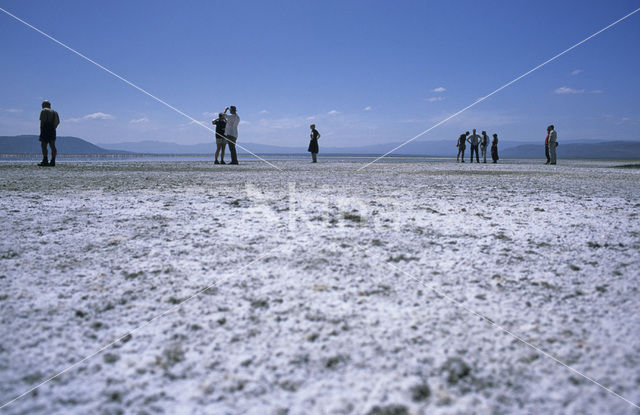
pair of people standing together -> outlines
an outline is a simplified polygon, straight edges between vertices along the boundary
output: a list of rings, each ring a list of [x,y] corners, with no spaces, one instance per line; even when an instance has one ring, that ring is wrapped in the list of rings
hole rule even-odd
[[[225,108],[224,112],[218,114],[218,118],[212,121],[212,124],[215,125],[216,139],[216,145],[215,160],[214,164],[226,164],[224,160],[225,148],[226,144],[228,143],[231,156],[231,162],[228,164],[236,165],[238,164],[236,148],[236,143],[238,136],[238,126],[240,122],[240,118],[237,114],[237,110],[235,106],[232,106]],[[222,155],[219,163],[218,159],[218,155]],[[231,114],[226,114],[228,110]]]
[[[486,131],[482,131],[482,135],[476,134],[476,129],[473,129],[473,134],[470,135],[469,131],[466,132],[459,137],[457,144],[458,150],[457,160],[458,162],[461,155],[463,164],[464,162],[464,154],[467,142],[471,145],[470,156],[470,162],[473,163],[473,155],[476,154],[476,162],[480,164],[478,149],[480,148],[484,164],[486,161],[487,148],[489,145],[489,138]],[[493,134],[493,140],[491,144],[491,154],[494,165],[499,160],[497,148],[498,141],[497,134]]]

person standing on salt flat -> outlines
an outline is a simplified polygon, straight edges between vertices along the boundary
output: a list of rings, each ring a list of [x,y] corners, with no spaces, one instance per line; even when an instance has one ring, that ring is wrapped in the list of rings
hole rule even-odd
[[[473,129],[473,134],[470,135],[467,139],[467,140],[471,145],[470,154],[470,158],[471,158],[470,162],[473,163],[473,155],[475,151],[477,163],[479,163],[479,157],[478,148],[480,140],[480,136],[476,134],[476,129]]]
[[[489,144],[489,138],[486,132],[487,131],[482,131],[482,139],[480,145],[481,154],[483,159],[483,163],[485,163],[486,165],[487,160],[486,158],[487,148]]]
[[[317,153],[319,152],[318,139],[319,139],[321,135],[320,134],[316,129],[316,128],[315,124],[311,124],[310,127],[311,131],[310,136],[310,142],[308,147],[308,151],[311,152],[312,158],[312,163],[317,163]]]
[[[237,114],[236,106],[232,106],[225,108],[224,113],[226,120],[225,135],[227,142],[229,146],[229,150],[231,154],[231,160],[230,164],[234,165],[238,164],[236,149],[236,143],[238,136],[238,126],[240,122],[240,118]],[[227,111],[231,111],[229,115],[225,115]]]
[[[226,164],[224,161],[224,156],[226,144],[225,132],[226,124],[227,124],[224,113],[219,113],[218,118],[212,121],[212,124],[215,125],[216,148],[214,164]],[[218,163],[218,159],[219,153],[221,156],[221,161]]]
[[[458,163],[460,155],[462,155],[462,163],[464,163],[464,154],[466,147],[466,138],[469,134],[468,130],[466,133],[460,135],[456,146],[458,147],[458,152],[456,160]]]
[[[549,144],[549,127],[547,127],[547,133],[545,141],[545,155],[547,160],[545,164],[547,165],[550,164],[551,159],[550,161]]]
[[[51,109],[51,104],[48,100],[42,101],[42,108],[39,119],[40,121],[40,133],[39,140],[41,143],[41,149],[43,157],[42,162],[37,165],[40,166],[55,166],[55,159],[57,155],[57,149],[55,145],[56,135],[56,129],[60,122],[58,113],[55,110]],[[52,152],[51,162],[48,161],[48,156],[47,143],[51,148],[51,154]]]
[[[558,144],[557,143],[557,134],[554,128],[554,125],[550,125],[548,128],[549,134],[549,148],[550,164],[552,165],[556,165],[556,148]]]
[[[499,159],[498,154],[498,137],[496,133],[493,134],[493,139],[491,149],[491,154],[493,162],[493,164],[496,164]]]

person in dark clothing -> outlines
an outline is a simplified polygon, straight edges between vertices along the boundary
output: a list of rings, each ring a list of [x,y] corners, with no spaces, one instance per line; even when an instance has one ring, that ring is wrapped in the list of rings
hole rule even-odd
[[[321,135],[320,134],[316,129],[316,128],[315,124],[311,124],[310,127],[311,131],[310,136],[310,142],[308,147],[308,151],[311,152],[312,157],[312,161],[313,163],[317,163],[317,153],[319,152],[318,139],[319,139]]]
[[[55,166],[55,161],[57,154],[57,149],[55,145],[56,135],[56,129],[60,122],[58,113],[55,110],[51,109],[51,105],[49,101],[46,100],[42,102],[42,108],[39,119],[40,121],[40,133],[39,140],[41,143],[41,149],[43,157],[42,162],[37,165],[40,166]],[[51,148],[51,155],[52,153],[51,161],[48,160],[48,156],[47,143]]]
[[[493,139],[491,147],[491,156],[494,164],[496,164],[499,159],[498,152],[498,138],[497,134],[493,133]]]
[[[476,129],[473,129],[473,132],[467,139],[471,146],[470,153],[470,162],[473,163],[473,155],[475,151],[476,159],[477,163],[479,163],[479,156],[478,149],[480,141],[480,136],[476,134]]]
[[[226,144],[225,130],[226,126],[226,121],[224,113],[219,113],[219,117],[211,122],[215,127],[216,146],[217,146],[215,154],[215,160],[214,164],[226,164],[224,161],[224,156]],[[218,163],[218,159],[219,153],[221,161]]]
[[[480,146],[481,154],[483,159],[483,163],[486,163],[487,161],[486,157],[487,153],[487,149],[489,145],[489,138],[486,132],[487,131],[482,131],[482,137],[480,142]]]
[[[458,152],[456,160],[458,163],[460,156],[461,154],[462,156],[462,163],[464,163],[464,154],[466,147],[466,138],[469,134],[469,130],[465,133],[460,135],[460,136],[457,142]]]
[[[549,128],[547,128],[547,135],[545,141],[545,152],[546,160],[547,160],[545,164],[547,165],[550,164],[551,158],[550,160],[549,147]]]

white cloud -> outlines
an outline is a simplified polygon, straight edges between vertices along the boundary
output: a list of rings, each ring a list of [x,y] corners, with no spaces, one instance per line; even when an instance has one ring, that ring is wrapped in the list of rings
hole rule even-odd
[[[625,116],[622,117],[609,114],[606,114],[601,117],[606,121],[606,122],[617,125],[624,125],[635,124],[639,122],[640,120]]]
[[[130,120],[130,123],[133,124],[137,124],[148,123],[149,121],[149,119],[145,117],[141,117],[143,118],[134,119]]]
[[[95,119],[108,120],[116,119],[113,115],[105,113],[100,112],[96,112],[96,113],[89,114],[83,117],[83,119],[91,120]]]
[[[91,113],[79,118],[70,118],[65,120],[65,121],[70,122],[78,122],[86,120],[112,120],[116,118],[113,115],[101,112],[97,112],[95,113]]]
[[[363,111],[371,111],[372,109],[372,107],[371,106],[367,106],[363,108]]]
[[[438,87],[434,89],[433,90],[432,92],[440,93],[445,91],[447,90],[443,87]]]
[[[22,109],[16,109],[11,108],[3,110],[9,113],[15,114],[20,113],[24,112],[23,111]]]
[[[340,113],[340,112],[336,110],[332,110],[328,112],[328,115],[336,115]]]
[[[579,74],[583,72],[585,70],[581,69],[577,69],[573,71],[572,70],[571,75],[573,75],[574,76]]]
[[[580,94],[585,92],[585,89],[576,90],[565,86],[557,88],[554,92],[556,94]]]
[[[261,114],[268,114],[269,112],[268,110],[264,109],[258,112]]]
[[[590,93],[595,94],[600,94],[604,92],[603,90],[597,89],[598,90],[594,90],[590,91]]]
[[[441,96],[436,96],[438,97],[431,97],[426,100],[430,102],[435,102],[444,100],[445,98]]]

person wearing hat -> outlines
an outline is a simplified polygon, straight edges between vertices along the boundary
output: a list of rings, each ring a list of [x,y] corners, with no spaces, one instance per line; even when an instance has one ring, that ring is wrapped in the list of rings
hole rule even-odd
[[[237,114],[236,106],[231,106],[224,109],[224,114],[226,119],[225,134],[226,140],[228,144],[231,156],[231,160],[230,164],[234,165],[238,164],[236,148],[236,143],[238,136],[238,126],[240,122],[240,118]],[[230,114],[226,115],[227,111],[231,112]]]
[[[56,136],[56,129],[60,122],[58,113],[55,110],[51,109],[51,104],[48,100],[42,101],[42,108],[39,119],[40,121],[40,133],[39,140],[41,143],[41,147],[43,158],[42,162],[37,165],[39,166],[55,166],[55,162],[57,151],[55,144]],[[51,147],[51,160],[49,163],[47,144]]]

